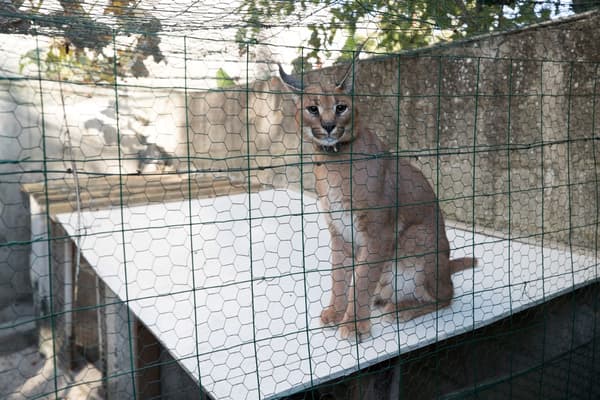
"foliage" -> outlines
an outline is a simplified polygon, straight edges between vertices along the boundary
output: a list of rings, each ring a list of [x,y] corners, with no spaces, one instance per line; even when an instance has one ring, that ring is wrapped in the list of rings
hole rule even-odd
[[[135,53],[127,50],[117,50],[117,62],[113,56],[107,56],[102,52],[96,52],[70,45],[64,38],[52,39],[48,48],[34,49],[22,55],[19,65],[20,73],[24,72],[26,68],[31,67],[35,69],[40,68],[43,76],[48,79],[55,80],[76,81],[86,83],[114,83],[117,76],[147,76],[148,72],[143,62],[136,58]]]
[[[348,35],[342,48],[339,57],[335,61],[335,63],[339,63],[350,62],[354,58],[356,50],[375,51],[376,49],[375,41],[374,41],[364,37],[355,35]]]
[[[85,53],[83,49],[69,46],[63,39],[54,39],[46,50],[43,51],[36,49],[31,50],[22,56],[19,65],[21,74],[29,66],[35,68],[39,67],[42,73],[46,78],[54,80],[75,80],[85,82],[99,82],[103,81],[110,82],[114,82],[114,75],[108,71],[103,71],[102,66],[108,63],[99,62],[94,55]]]
[[[236,85],[234,79],[229,76],[223,69],[224,68],[219,68],[216,73],[216,75],[217,87],[223,89],[230,88]]]
[[[480,34],[517,28],[529,24],[548,20],[558,9],[551,8],[558,3],[546,3],[530,0],[378,0],[342,1],[332,0],[282,1],[242,0],[248,28],[238,31],[238,39],[255,40],[259,32],[270,24],[278,23],[284,25],[295,19],[303,18],[315,10],[326,9],[329,13],[329,19],[307,24],[312,34],[307,44],[312,48],[323,50],[332,45],[337,33],[346,34],[351,42],[368,21],[376,25],[375,38],[378,44],[377,50],[394,51],[417,48],[441,41],[448,41]],[[315,49],[309,56],[318,61],[319,54]],[[344,47],[349,49],[357,45],[347,41]]]
[[[292,60],[291,65],[292,63],[292,74],[297,75],[301,75],[304,73],[313,69],[313,67],[306,57],[301,57],[301,56]]]
[[[144,63],[150,56],[157,63],[165,59],[159,47],[161,41],[157,34],[162,30],[160,21],[155,17],[139,9],[140,2],[132,0],[108,0],[102,11],[104,21],[111,20],[115,23],[102,22],[91,10],[97,3],[86,3],[82,0],[59,0],[61,11],[41,13],[49,8],[43,6],[44,0],[30,1],[28,6],[21,0],[6,0],[0,3],[0,33],[36,34],[40,32],[45,33],[54,38],[46,49],[29,52],[21,57],[21,70],[30,65],[40,65],[43,73],[52,79],[69,79],[87,82],[114,81],[115,75],[141,77],[148,76],[148,71]],[[116,37],[125,38],[127,43],[114,52],[113,47]]]

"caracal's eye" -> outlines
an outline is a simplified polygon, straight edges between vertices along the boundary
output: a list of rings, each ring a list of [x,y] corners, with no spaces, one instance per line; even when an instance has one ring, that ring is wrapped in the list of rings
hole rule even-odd
[[[348,107],[346,104],[337,104],[335,108],[335,110],[336,114],[340,115],[346,111]]]
[[[313,105],[311,106],[306,107],[306,109],[310,114],[314,115],[318,115],[319,113],[319,108],[317,106]]]

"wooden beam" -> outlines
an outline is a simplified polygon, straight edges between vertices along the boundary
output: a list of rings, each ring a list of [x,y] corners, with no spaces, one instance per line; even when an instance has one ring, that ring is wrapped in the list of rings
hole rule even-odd
[[[191,198],[207,198],[258,190],[263,186],[254,178],[249,181],[234,181],[226,177],[221,178],[195,177],[188,179],[188,175],[110,175],[97,177],[85,177],[79,179],[79,195],[82,209],[98,209],[114,207],[124,205],[128,206],[181,200]],[[72,176],[64,179],[51,181],[47,184],[43,182],[22,184],[22,191],[26,193],[38,203],[41,212],[46,212],[46,197],[48,202],[50,215],[76,211],[77,207],[76,185]]]

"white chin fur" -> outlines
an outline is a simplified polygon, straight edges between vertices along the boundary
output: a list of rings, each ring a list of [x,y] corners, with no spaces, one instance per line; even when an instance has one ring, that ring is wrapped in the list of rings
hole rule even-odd
[[[328,147],[334,147],[338,144],[339,140],[339,139],[331,137],[321,138],[316,138],[313,134],[312,129],[308,127],[304,127],[303,130],[305,137],[309,139],[318,145]]]
[[[334,146],[338,144],[338,140],[336,139],[331,138],[328,138],[324,139],[318,140],[319,144],[323,145],[324,146]]]
[[[330,136],[328,137],[322,138],[318,138],[313,135],[312,129],[308,127],[304,127],[302,130],[303,132],[305,137],[312,141],[320,146],[330,147],[334,147],[335,146],[340,142],[340,138],[335,138]],[[334,133],[336,132],[331,132]]]

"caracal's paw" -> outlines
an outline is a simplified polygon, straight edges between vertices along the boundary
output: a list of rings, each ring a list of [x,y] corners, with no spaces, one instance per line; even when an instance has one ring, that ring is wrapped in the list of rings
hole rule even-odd
[[[359,341],[369,336],[371,331],[371,322],[368,320],[363,320],[357,321],[353,318],[345,318],[341,325],[339,329],[340,335],[343,339],[353,339],[355,338]]]
[[[339,324],[342,320],[345,312],[336,312],[334,306],[329,306],[322,310],[320,317],[323,325],[335,325]]]
[[[392,303],[389,303],[382,309],[384,317],[383,320],[389,323],[395,322],[397,321],[402,322],[406,322],[415,318],[416,316],[414,310],[408,309],[400,310],[397,305]]]

